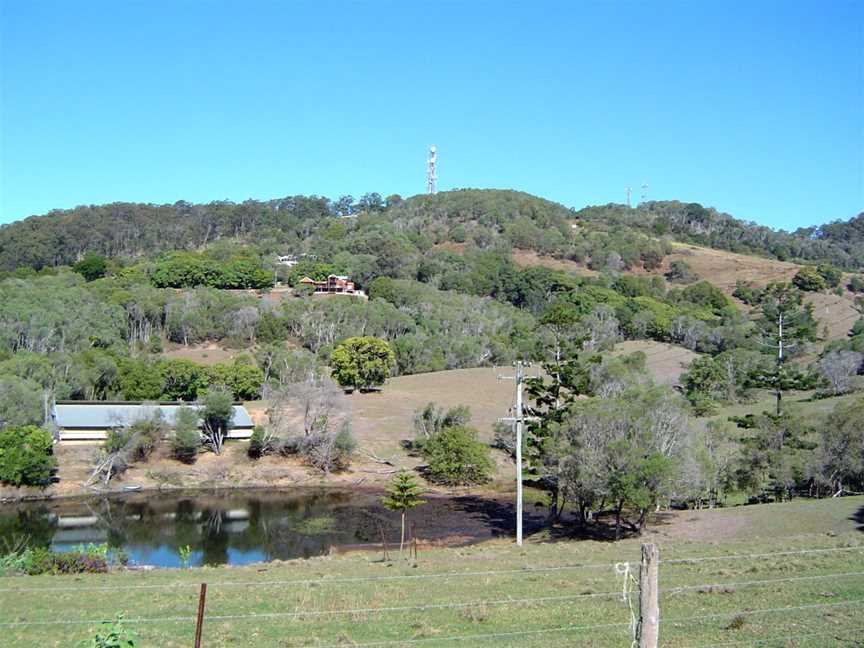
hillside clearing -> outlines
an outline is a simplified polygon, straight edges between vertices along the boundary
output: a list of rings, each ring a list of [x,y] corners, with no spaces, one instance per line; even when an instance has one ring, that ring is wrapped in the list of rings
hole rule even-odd
[[[620,355],[643,351],[646,357],[646,368],[656,383],[672,386],[677,385],[681,374],[686,370],[689,365],[699,354],[683,347],[660,342],[640,340],[631,340],[616,344],[612,355]]]
[[[675,648],[719,642],[752,643],[792,636],[796,646],[854,646],[860,636],[860,606],[864,597],[864,536],[861,532],[864,497],[670,514],[659,529],[643,538],[613,543],[586,541],[544,541],[544,533],[531,538],[523,549],[501,540],[457,549],[421,549],[418,560],[399,559],[391,550],[391,560],[383,562],[379,553],[350,554],[238,568],[206,568],[97,575],[0,578],[0,619],[8,645],[67,646],[91,634],[98,621],[124,612],[143,646],[181,647],[191,645],[199,582],[209,584],[203,644],[214,647],[245,645],[311,647],[426,644],[448,648],[458,645],[537,648],[553,645],[579,645],[611,648],[628,644],[630,613],[621,598],[621,584],[613,563],[637,562],[640,541],[656,541],[661,553],[660,580],[663,645]]]

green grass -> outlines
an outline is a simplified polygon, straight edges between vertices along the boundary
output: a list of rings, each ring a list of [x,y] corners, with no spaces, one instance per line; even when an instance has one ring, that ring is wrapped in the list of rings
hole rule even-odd
[[[191,646],[199,583],[208,582],[207,617],[204,630],[204,646],[351,646],[383,641],[388,646],[482,647],[627,646],[630,612],[621,599],[622,579],[615,574],[613,562],[629,561],[637,569],[640,539],[611,543],[584,541],[546,542],[540,534],[520,549],[503,540],[467,548],[422,550],[417,562],[394,555],[385,563],[379,554],[356,554],[237,568],[209,568],[63,577],[0,577],[0,623],[82,621],[68,625],[0,626],[0,646],[68,646],[87,636],[99,621],[122,611],[126,617],[163,620],[132,623],[143,646]],[[648,538],[659,545],[663,563],[660,567],[662,645],[673,647],[765,640],[768,646],[853,646],[864,630],[864,534],[851,518],[864,508],[864,497],[682,513],[674,522],[655,527]],[[779,552],[851,546],[855,550],[783,555]],[[704,556],[724,556],[721,560],[673,561]],[[787,634],[799,637],[794,643],[778,638]],[[756,557],[727,557],[741,554],[768,554]]]

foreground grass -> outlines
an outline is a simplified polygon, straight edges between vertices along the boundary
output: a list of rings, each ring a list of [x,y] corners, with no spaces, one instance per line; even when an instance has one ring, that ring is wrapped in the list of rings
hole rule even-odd
[[[0,646],[69,646],[91,634],[98,621],[123,612],[138,633],[141,646],[190,646],[192,641],[199,582],[208,583],[205,646],[415,646],[611,646],[628,646],[630,610],[621,599],[623,579],[615,574],[614,563],[629,561],[638,574],[639,540],[605,543],[582,541],[546,541],[540,534],[520,549],[504,541],[458,549],[421,550],[418,561],[406,558],[383,561],[380,555],[359,554],[238,568],[210,568],[80,576],[0,578]],[[855,518],[864,512],[864,497],[703,512],[657,528],[649,538],[660,546],[662,645],[675,647],[726,644],[781,646],[856,646],[864,635],[864,534]],[[708,538],[694,540],[701,528]]]

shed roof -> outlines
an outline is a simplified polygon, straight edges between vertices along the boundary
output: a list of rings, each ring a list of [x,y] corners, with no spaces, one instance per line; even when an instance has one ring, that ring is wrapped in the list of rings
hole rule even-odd
[[[83,402],[71,402],[55,403],[52,412],[53,418],[58,427],[69,429],[105,429],[117,427],[126,427],[137,421],[149,418],[158,412],[168,425],[173,424],[176,411],[183,405],[197,410],[197,405],[189,405],[177,403],[165,404],[107,402],[103,403]],[[248,412],[243,406],[235,405],[233,409],[232,428],[252,428],[254,425]]]

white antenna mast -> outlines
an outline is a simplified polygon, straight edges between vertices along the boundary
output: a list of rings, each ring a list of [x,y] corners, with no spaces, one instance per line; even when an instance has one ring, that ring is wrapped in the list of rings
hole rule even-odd
[[[435,194],[437,191],[437,151],[436,146],[432,145],[429,150],[429,154],[427,162],[427,194]]]
[[[631,206],[631,191],[632,191],[630,186],[629,186],[627,187],[626,188],[626,197],[627,195],[626,204],[629,209]]]

